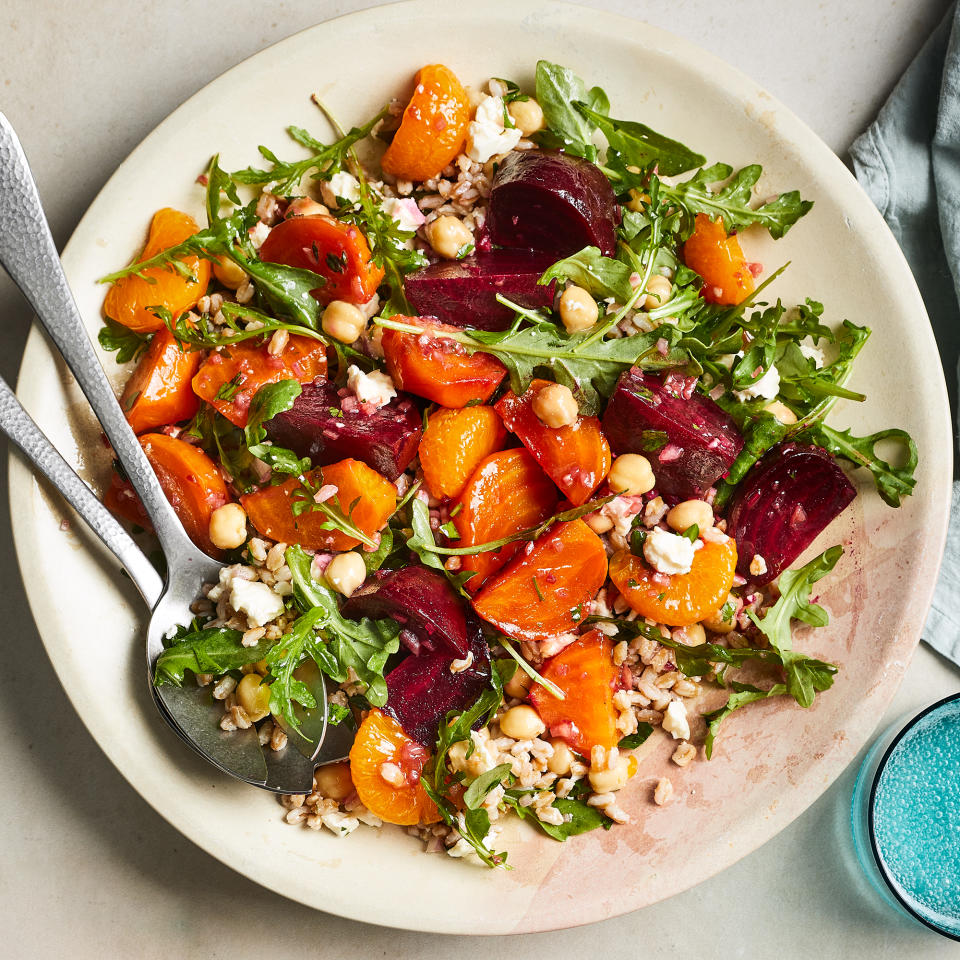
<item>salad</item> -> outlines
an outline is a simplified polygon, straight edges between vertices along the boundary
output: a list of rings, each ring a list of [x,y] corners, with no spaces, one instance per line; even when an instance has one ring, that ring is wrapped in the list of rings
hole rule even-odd
[[[346,132],[318,101],[335,137],[330,143],[291,126],[300,157],[288,160],[261,146],[262,164],[228,172],[215,155],[197,182],[205,191],[206,226],[171,208],[155,213],[140,257],[108,277],[100,344],[133,369],[121,396],[123,408],[185,529],[199,547],[228,563],[155,664],[155,683],[200,684],[223,704],[222,729],[256,728],[264,750],[293,749],[305,714],[317,708],[304,667],[328,677],[327,721],[356,730],[349,760],[319,766],[311,794],[282,797],[286,820],[345,836],[362,825],[403,825],[433,850],[502,867],[497,821],[516,814],[555,840],[629,821],[647,803],[668,804],[688,764],[720,750],[726,718],[757,700],[788,698],[804,709],[832,685],[837,666],[793,648],[792,625],[825,626],[829,615],[810,595],[843,554],[840,543],[793,570],[794,560],[857,496],[841,462],[864,473],[892,508],[912,492],[918,451],[898,428],[860,437],[824,422],[836,402],[866,399],[844,384],[871,331],[848,321],[826,324],[822,303],[782,304],[771,291],[783,270],[749,260],[751,233],[786,234],[813,206],[793,190],[758,202],[759,164],[733,170],[635,121],[615,119],[606,93],[560,65],[539,61],[532,89],[498,77],[471,91],[444,65],[426,65],[415,75],[412,95]],[[675,776],[660,778],[648,796],[618,794],[644,764],[636,749],[653,736],[670,739]],[[145,529],[143,509],[118,465],[104,499],[116,514]],[[703,713],[708,690],[721,706]]]

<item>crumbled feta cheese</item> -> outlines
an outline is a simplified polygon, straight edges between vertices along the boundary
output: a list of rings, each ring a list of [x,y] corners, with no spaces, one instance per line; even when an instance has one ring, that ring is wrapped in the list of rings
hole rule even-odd
[[[368,402],[378,407],[384,406],[389,403],[391,399],[397,396],[394,384],[390,376],[380,371],[374,371],[368,374],[362,371],[356,365],[349,365],[347,373],[347,387],[361,403]]]
[[[255,249],[259,249],[271,232],[271,227],[262,221],[258,221],[248,232],[251,242]]]
[[[717,363],[721,366],[725,367],[727,370],[731,370],[735,362],[743,353],[739,353],[737,354],[724,354],[717,357]]]
[[[668,705],[663,717],[662,726],[675,739],[687,740],[690,736],[690,729],[685,707],[681,701],[672,700]]]
[[[359,819],[341,811],[332,811],[332,812],[321,815],[320,819],[323,825],[333,833],[341,838],[347,836],[359,827],[360,823]]]
[[[521,138],[521,131],[517,128],[504,128],[504,104],[501,97],[486,97],[480,103],[475,112],[475,119],[471,121],[468,127],[467,146],[467,155],[474,161],[484,163],[494,156],[514,149]]]
[[[263,582],[234,578],[231,585],[230,604],[236,611],[244,613],[257,626],[263,626],[281,615],[285,609],[282,598]]]
[[[813,344],[802,341],[799,345],[799,350],[804,357],[814,360],[815,366],[818,369],[824,366],[825,362],[825,356],[823,350]]]
[[[425,217],[417,205],[416,201],[411,198],[400,199],[391,197],[383,200],[380,206],[385,213],[397,222],[401,229],[409,231],[416,231],[425,221]]]
[[[661,574],[685,574],[690,572],[695,554],[695,544],[685,537],[655,527],[647,536],[643,545],[644,558]]]
[[[339,207],[339,198],[352,204],[358,202],[360,198],[360,185],[358,180],[348,172],[341,171],[333,175],[330,179],[322,184],[321,190],[324,201],[329,207]]]
[[[748,386],[744,389],[733,391],[738,400],[745,401],[756,398],[772,400],[778,396],[780,387],[780,374],[775,365],[771,364],[769,368],[757,382]]]
[[[578,639],[577,635],[573,633],[565,633],[556,636],[547,638],[540,643],[539,650],[540,654],[544,657],[550,657],[555,655]]]

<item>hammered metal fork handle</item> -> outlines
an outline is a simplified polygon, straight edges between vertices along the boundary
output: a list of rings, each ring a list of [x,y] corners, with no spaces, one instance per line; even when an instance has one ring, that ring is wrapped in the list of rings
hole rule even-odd
[[[38,318],[62,355],[87,398],[151,520],[170,568],[185,561],[203,566],[210,561],[189,540],[165,496],[135,435],[129,426],[96,354],[65,277],[28,163],[14,131],[5,117],[0,112],[0,261],[36,312]]]
[[[61,456],[23,408],[7,383],[0,377],[0,428],[20,449],[31,463],[53,484],[121,563],[151,609],[160,598],[163,588],[162,578],[147,558],[118,522]]]

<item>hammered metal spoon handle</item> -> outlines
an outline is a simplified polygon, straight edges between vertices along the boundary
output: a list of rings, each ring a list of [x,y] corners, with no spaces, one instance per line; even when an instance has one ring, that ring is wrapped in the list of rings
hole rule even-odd
[[[29,166],[16,134],[5,117],[0,112],[0,262],[24,294],[84,392],[150,518],[170,569],[193,565],[202,568],[210,561],[186,536],[118,402],[96,354],[65,277]]]
[[[7,383],[0,377],[0,429],[25,455],[30,462],[53,484],[121,563],[151,609],[160,598],[163,588],[162,578],[141,550],[113,516],[61,456],[26,412]]]

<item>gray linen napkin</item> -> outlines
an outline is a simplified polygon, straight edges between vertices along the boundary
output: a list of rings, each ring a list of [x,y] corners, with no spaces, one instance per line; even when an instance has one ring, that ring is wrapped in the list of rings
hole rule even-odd
[[[906,255],[926,304],[943,363],[956,428],[960,350],[960,112],[960,10],[955,4],[910,66],[874,122],[852,145],[851,156],[856,176],[885,219]],[[960,482],[954,483],[946,553],[923,637],[935,649],[960,665]],[[957,436],[952,437],[957,476]]]

